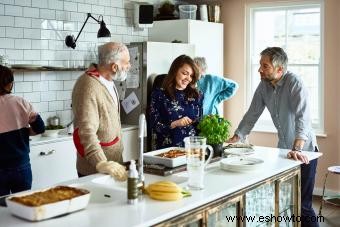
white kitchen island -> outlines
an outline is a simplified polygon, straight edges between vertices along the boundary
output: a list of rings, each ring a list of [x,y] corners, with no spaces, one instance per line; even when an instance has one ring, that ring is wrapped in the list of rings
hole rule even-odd
[[[299,167],[300,162],[287,159],[286,154],[288,150],[264,147],[255,147],[255,153],[251,157],[258,157],[264,160],[264,164],[262,168],[256,171],[250,172],[231,172],[220,169],[219,163],[214,163],[209,166],[204,178],[205,190],[192,191],[192,196],[184,198],[182,200],[171,202],[167,202],[152,200],[146,195],[141,199],[137,205],[127,205],[126,190],[114,188],[115,197],[113,201],[108,202],[104,200],[91,201],[86,209],[63,216],[50,219],[38,222],[31,222],[16,217],[11,214],[8,209],[4,207],[0,207],[0,226],[13,227],[19,227],[32,226],[41,227],[78,226],[76,227],[109,226],[129,227],[136,226],[150,226],[165,223],[170,223],[175,226],[179,225],[180,220],[195,220],[191,218],[197,217],[198,223],[202,223],[201,217],[205,220],[203,225],[207,225],[204,214],[211,214],[211,206],[217,204],[216,201],[220,201],[219,205],[234,201],[237,208],[241,203],[241,207],[245,207],[247,203],[245,201],[247,191],[265,184],[265,187],[273,185],[275,194],[280,193],[275,187],[279,186],[285,180],[290,178],[294,180],[299,189],[300,181]],[[180,186],[186,187],[186,172],[182,172],[168,177],[163,177],[146,174],[146,184],[159,180],[171,179],[178,182]],[[96,175],[90,176],[66,182],[67,184],[90,185],[94,185],[95,179],[103,179],[108,177],[97,173]],[[312,152],[304,152],[311,160],[319,157],[322,153]],[[97,184],[96,187],[100,187],[104,190],[103,192],[112,190],[109,185]],[[224,227],[228,224],[226,220],[219,220]],[[300,207],[300,202],[295,198],[296,204],[292,204],[296,207]],[[293,187],[291,187],[292,193],[299,196],[299,192],[294,192]],[[179,215],[181,219],[176,219]]]

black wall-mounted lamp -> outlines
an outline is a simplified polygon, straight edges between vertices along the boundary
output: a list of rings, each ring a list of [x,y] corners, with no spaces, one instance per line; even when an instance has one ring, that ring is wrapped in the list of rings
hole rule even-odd
[[[85,25],[90,17],[96,21],[99,25],[100,23],[100,27],[97,34],[97,38],[106,37],[111,37],[110,31],[108,30],[104,21],[103,22],[103,17],[101,14],[98,19],[94,18],[90,13],[87,13],[87,17],[83,25],[76,38],[74,40],[74,36],[72,35],[70,35],[66,36],[65,41],[66,46],[75,49],[76,45],[76,41],[77,41]]]

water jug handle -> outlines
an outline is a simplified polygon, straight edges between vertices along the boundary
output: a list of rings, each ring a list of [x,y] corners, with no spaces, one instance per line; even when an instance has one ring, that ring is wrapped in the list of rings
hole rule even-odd
[[[208,145],[207,146],[207,147],[209,151],[209,156],[205,163],[205,169],[207,165],[209,162],[210,164],[211,159],[212,159],[214,152],[212,146]]]

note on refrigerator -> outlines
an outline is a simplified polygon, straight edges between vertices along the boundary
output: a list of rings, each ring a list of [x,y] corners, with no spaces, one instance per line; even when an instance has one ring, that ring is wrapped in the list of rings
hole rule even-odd
[[[135,93],[136,92],[133,92],[125,98],[121,103],[124,110],[126,114],[128,114],[140,104],[140,103]]]
[[[138,47],[131,47],[133,48],[129,48],[130,58],[130,63],[131,67],[128,73],[128,76],[126,80],[127,88],[138,88],[139,86],[139,78],[140,70],[139,72],[140,67],[139,62],[140,61],[139,56]]]

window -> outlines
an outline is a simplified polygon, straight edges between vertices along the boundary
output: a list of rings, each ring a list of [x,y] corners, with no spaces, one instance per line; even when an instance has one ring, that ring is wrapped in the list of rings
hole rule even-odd
[[[309,90],[311,105],[312,124],[315,131],[319,133],[323,133],[323,107],[322,103],[323,97],[322,56],[322,7],[321,3],[316,1],[308,3],[304,2],[299,3],[284,3],[261,4],[248,5],[247,10],[247,82],[248,80],[247,106],[249,107],[252,97],[260,81],[260,77],[258,72],[260,56],[260,52],[267,47],[272,46],[278,46],[284,49],[288,56],[288,70],[293,72],[300,76]],[[255,126],[255,130],[260,131],[276,131],[271,119],[269,112],[266,108]]]

